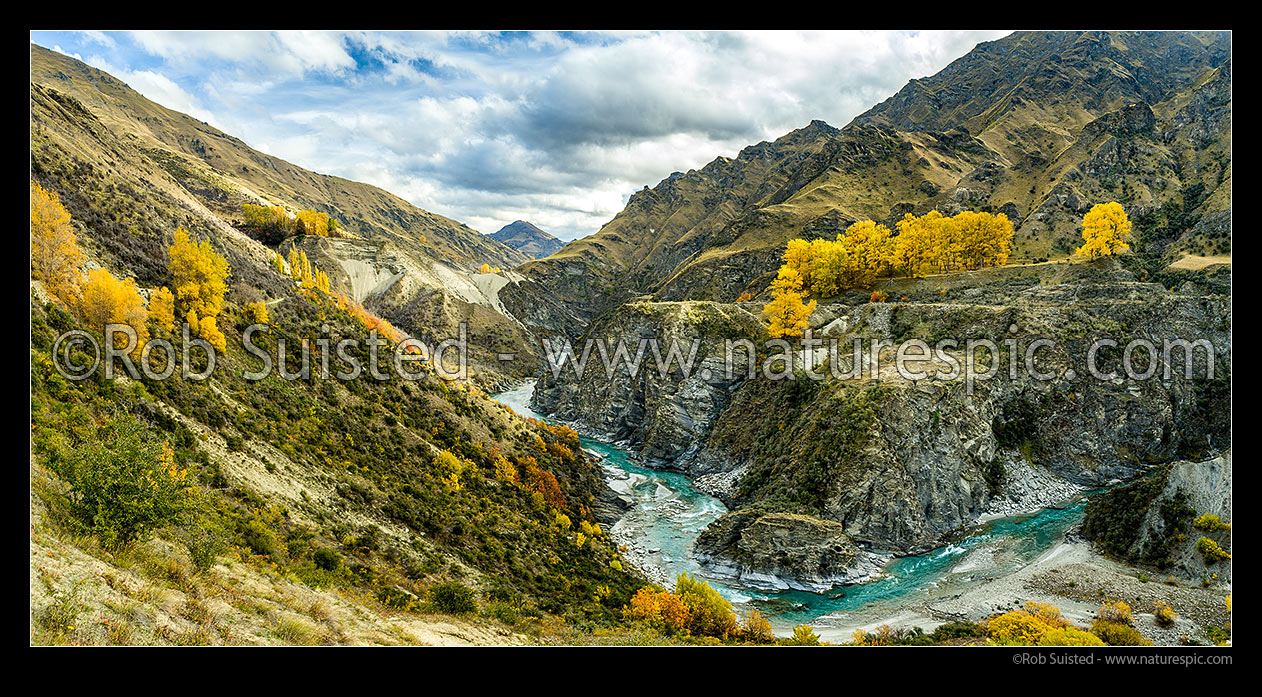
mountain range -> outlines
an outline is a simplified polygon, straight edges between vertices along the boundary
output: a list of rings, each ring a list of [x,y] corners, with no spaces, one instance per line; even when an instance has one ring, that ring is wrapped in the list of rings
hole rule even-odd
[[[1014,263],[1067,257],[1078,245],[1080,219],[1093,203],[1120,200],[1134,219],[1158,212],[1169,201],[1184,207],[1176,227],[1146,239],[1170,263],[1182,256],[1230,255],[1231,65],[1228,34],[1171,32],[1018,32],[999,40],[983,43],[935,75],[917,80],[839,129],[818,120],[775,140],[746,147],[735,158],[719,157],[700,169],[677,173],[632,195],[623,211],[593,235],[574,241],[550,257],[522,265],[520,273],[543,288],[526,294],[554,299],[551,306],[516,304],[540,326],[569,332],[629,298],[733,300],[744,292],[756,295],[767,288],[787,239],[832,237],[857,220],[873,219],[891,226],[907,212],[978,210],[1006,213],[1016,228]]]
[[[467,320],[481,328],[502,325],[501,347],[532,354],[530,331],[577,333],[592,319],[631,297],[726,300],[766,290],[787,239],[832,237],[857,220],[874,219],[890,226],[908,212],[977,210],[1004,212],[1016,227],[1014,263],[1063,258],[1076,248],[1080,218],[1093,203],[1118,199],[1134,218],[1153,217],[1142,241],[1172,264],[1182,257],[1230,256],[1231,63],[1228,34],[1175,32],[1019,32],[978,46],[933,76],[915,80],[841,129],[816,120],[773,141],[759,143],[633,193],[622,211],[595,233],[565,245],[523,220],[487,236],[370,186],[310,171],[265,154],[198,120],[152,103],[111,76],[61,54],[32,45],[32,96],[37,165],[51,152],[114,169],[116,178],[139,191],[147,181],[179,202],[171,217],[197,219],[207,231],[235,237],[241,203],[264,202],[320,210],[340,219],[349,233],[341,239],[303,242],[332,269],[331,281],[406,329],[431,339]],[[149,280],[142,250],[157,231],[137,220],[131,236],[105,235],[105,249],[137,263],[140,280]],[[468,274],[483,264],[514,271],[496,293],[480,286]]]

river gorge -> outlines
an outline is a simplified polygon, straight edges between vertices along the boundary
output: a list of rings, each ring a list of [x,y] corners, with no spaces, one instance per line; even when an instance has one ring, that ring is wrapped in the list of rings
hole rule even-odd
[[[728,511],[722,502],[697,490],[684,474],[644,467],[634,453],[616,445],[581,435],[584,450],[599,459],[609,486],[630,506],[610,531],[611,538],[626,547],[625,556],[649,579],[670,588],[677,574],[687,572],[704,578],[741,610],[741,605],[755,607],[768,616],[778,634],[799,623],[813,624],[824,636],[848,634],[850,629],[901,617],[922,617],[924,608],[937,599],[960,595],[985,581],[1011,574],[1035,561],[1063,539],[1066,531],[1082,519],[1085,495],[1066,501],[1062,507],[1048,507],[1022,515],[997,518],[975,525],[948,544],[921,554],[889,558],[878,578],[867,583],[837,587],[821,593],[787,590],[776,591],[744,586],[703,566],[694,558],[692,546],[702,529]],[[535,385],[529,382],[493,397],[520,415],[555,422],[529,408]]]

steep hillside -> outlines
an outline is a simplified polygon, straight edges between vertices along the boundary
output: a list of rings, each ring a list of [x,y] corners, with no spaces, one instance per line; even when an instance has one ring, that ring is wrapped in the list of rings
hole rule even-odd
[[[560,240],[527,221],[518,220],[503,227],[498,231],[489,235],[494,239],[535,259],[546,257],[562,247],[564,243]]]
[[[400,246],[415,247],[426,256],[458,269],[475,269],[483,263],[510,269],[528,258],[455,221],[424,211],[377,187],[310,171],[253,149],[240,140],[190,116],[154,104],[112,76],[62,54],[32,45],[31,58],[32,82],[75,98],[117,137],[131,143],[205,202],[208,208],[228,220],[240,219],[240,203],[256,203],[260,200],[323,211],[341,220],[352,236],[367,239],[383,237]]]
[[[1017,228],[1014,263],[1067,256],[1078,244],[1081,217],[1093,203],[1118,199],[1141,224],[1135,230],[1143,251],[1168,265],[1185,255],[1230,255],[1230,48],[1227,34],[1151,33],[1020,33],[979,46],[933,77],[917,80],[840,131],[818,121],[772,142],[748,147],[733,159],[719,158],[699,170],[676,174],[631,196],[626,208],[594,235],[573,242],[549,258],[525,264],[520,271],[531,280],[505,301],[522,317],[549,330],[573,332],[627,298],[648,294],[663,300],[733,300],[743,292],[759,293],[766,287],[787,239],[830,237],[861,218],[892,223],[908,212],[978,210],[1006,213]],[[552,303],[524,302],[548,294]]]
[[[56,337],[77,329],[100,339],[101,326],[71,292],[60,298],[40,280],[31,282],[31,639],[33,643],[187,644],[292,643],[519,643],[524,622],[614,622],[642,579],[621,569],[617,550],[594,525],[610,519],[605,484],[572,432],[521,419],[468,385],[441,381],[428,366],[411,381],[389,371],[395,347],[388,341],[379,362],[388,378],[369,377],[368,331],[380,322],[348,302],[357,299],[405,319],[413,335],[440,335],[465,314],[488,331],[515,325],[494,309],[494,290],[506,277],[461,270],[476,261],[511,263],[516,252],[374,189],[315,175],[253,152],[229,137],[143,100],[110,77],[35,47],[30,119],[33,255],[37,184],[59,197],[83,258],[71,271],[80,279],[100,270],[135,283],[137,299],[153,308],[158,287],[179,288],[170,264],[173,235],[180,226],[228,264],[218,328],[228,339],[207,379],[143,373],[69,380],[54,367]],[[264,200],[319,207],[318,191],[327,197],[328,211],[348,219],[352,237],[292,238],[275,251],[232,225],[237,202]],[[333,292],[301,287],[273,259],[297,244],[333,279]],[[252,343],[289,372],[313,365],[309,378],[247,377],[262,364],[241,342],[262,306],[270,328]],[[208,367],[208,357],[179,330],[155,321],[141,324],[187,358],[194,372]],[[353,360],[366,370],[357,380],[319,374],[319,361],[335,352],[322,341],[358,340],[333,360]],[[450,257],[466,241],[470,252],[498,255],[458,263]],[[184,152],[200,138],[214,167]],[[136,357],[151,368],[166,367],[160,352]],[[421,233],[443,241],[436,252],[416,241]],[[89,356],[81,345],[65,353],[79,363]],[[512,343],[503,329],[491,339]]]
[[[124,268],[133,269],[141,283],[153,283],[166,264],[159,250],[169,244],[175,225],[181,224],[218,239],[234,255],[247,254],[256,262],[265,262],[271,252],[243,232],[241,207],[244,203],[282,205],[294,210],[316,209],[340,220],[346,229],[339,238],[292,237],[277,252],[299,244],[329,276],[334,289],[379,312],[405,331],[429,342],[457,336],[460,322],[465,322],[474,348],[472,378],[485,385],[503,382],[503,371],[529,372],[529,360],[501,365],[494,357],[499,351],[532,355],[533,347],[522,325],[505,317],[495,289],[507,279],[484,279],[475,272],[482,264],[509,269],[530,257],[458,223],[415,207],[377,187],[308,171],[247,147],[243,142],[191,117],[154,104],[109,75],[63,55],[32,45],[32,165],[39,181],[59,193],[73,211],[95,221],[102,231],[100,243]],[[138,199],[148,199],[144,209],[130,205]]]

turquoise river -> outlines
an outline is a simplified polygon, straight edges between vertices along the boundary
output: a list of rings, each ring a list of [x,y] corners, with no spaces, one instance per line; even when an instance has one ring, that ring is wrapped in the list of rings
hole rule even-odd
[[[1047,508],[1025,516],[993,519],[961,534],[954,542],[924,554],[894,558],[887,566],[884,578],[865,584],[840,587],[826,593],[760,591],[736,585],[729,579],[711,577],[691,556],[691,547],[698,533],[727,510],[721,502],[695,489],[683,474],[641,467],[630,452],[608,443],[581,436],[582,446],[601,458],[611,485],[632,497],[635,503],[619,524],[624,536],[631,535],[643,553],[638,560],[641,566],[656,566],[664,578],[673,578],[682,571],[699,575],[736,604],[750,603],[769,616],[778,632],[801,621],[826,627],[831,623],[841,624],[886,616],[937,593],[965,588],[973,582],[1018,570],[1054,545],[1069,527],[1081,520],[1086,498],[1081,498],[1062,508]],[[493,397],[521,415],[553,421],[529,408],[533,382]],[[971,550],[984,547],[993,562],[982,571],[969,571],[962,562]]]

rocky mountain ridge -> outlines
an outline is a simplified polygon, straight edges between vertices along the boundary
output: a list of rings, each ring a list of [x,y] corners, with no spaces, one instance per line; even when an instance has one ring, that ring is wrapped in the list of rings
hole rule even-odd
[[[856,220],[872,219],[891,225],[908,212],[978,210],[1006,213],[1017,228],[1014,262],[1063,257],[1073,251],[1082,214],[1096,201],[1120,200],[1134,219],[1152,213],[1173,200],[1186,207],[1187,223],[1147,240],[1170,263],[1184,255],[1213,256],[1230,252],[1230,35],[1177,32],[1020,32],[979,46],[935,76],[916,81],[840,130],[818,120],[777,140],[750,146],[733,158],[720,157],[700,169],[677,173],[631,196],[624,210],[594,235],[574,241],[549,258],[524,264],[521,271],[526,280],[506,302],[526,323],[576,336],[588,322],[631,298],[647,295],[659,300],[734,300],[745,291],[757,296],[767,287],[787,239],[832,237]],[[543,296],[545,303],[528,304],[524,298]]]

